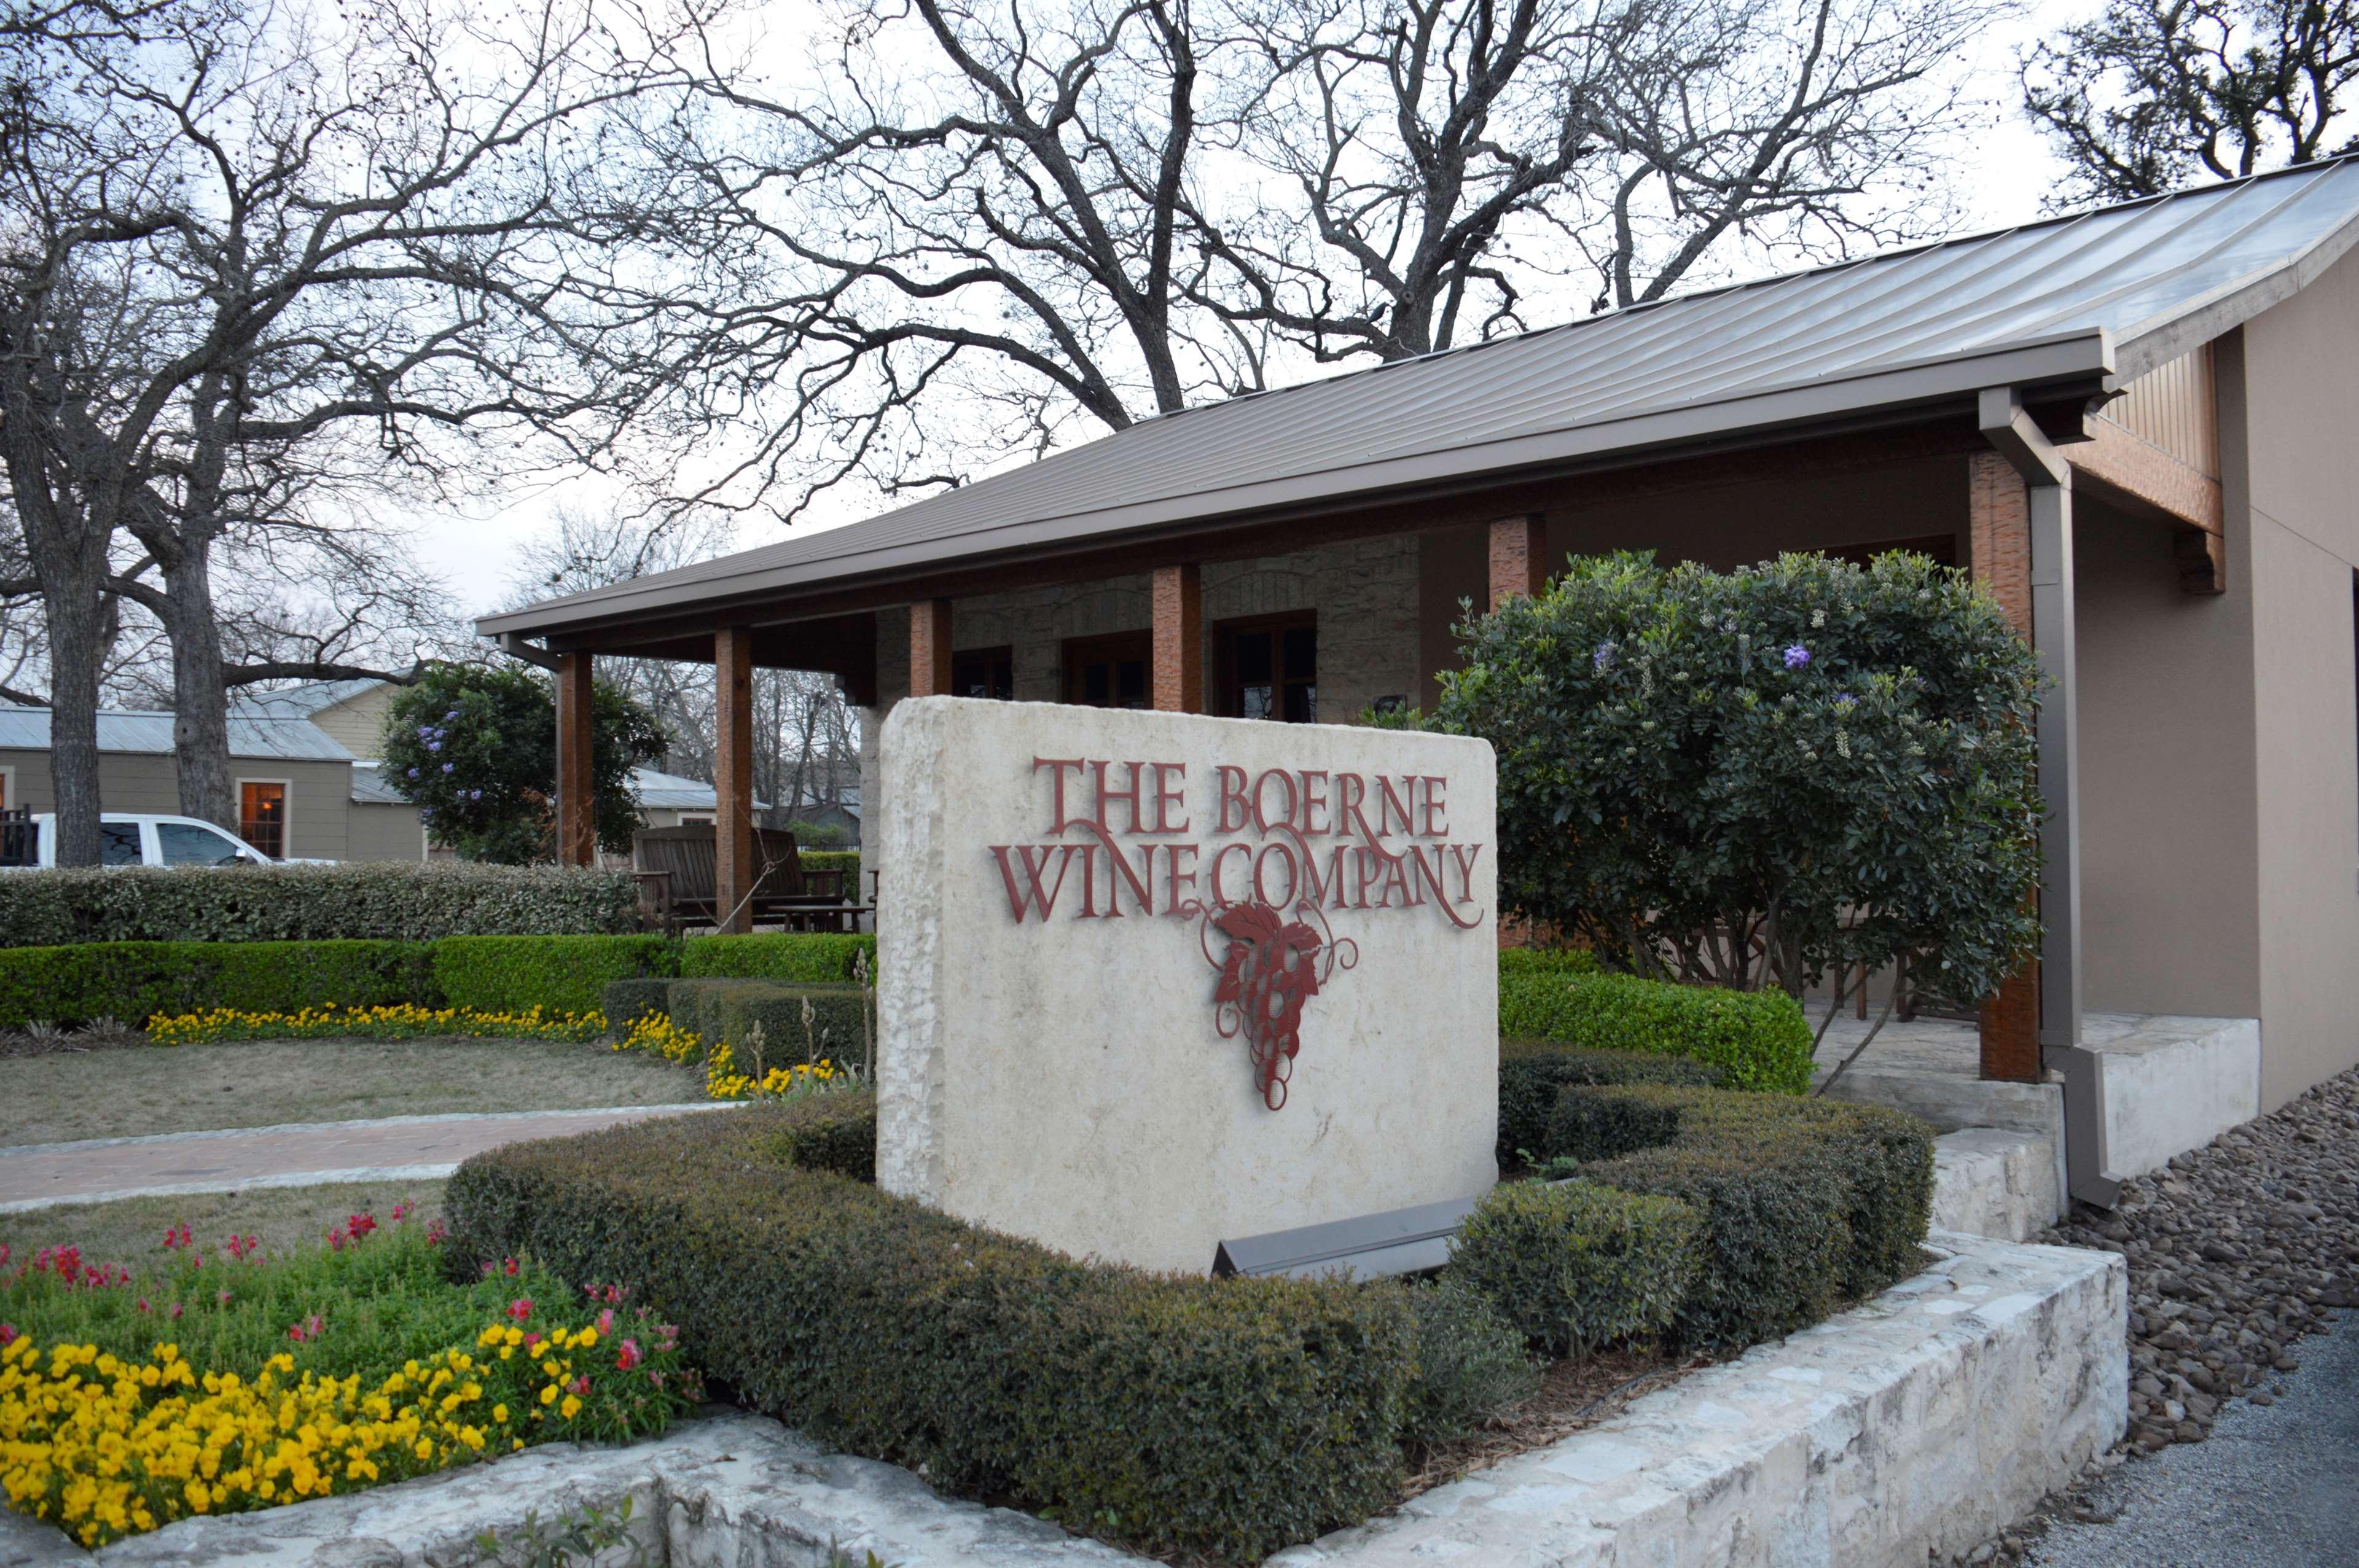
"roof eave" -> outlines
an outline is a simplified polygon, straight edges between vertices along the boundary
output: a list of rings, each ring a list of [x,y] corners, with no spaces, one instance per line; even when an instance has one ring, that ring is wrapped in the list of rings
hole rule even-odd
[[[706,602],[787,597],[800,589],[842,589],[893,580],[953,562],[1009,559],[1071,547],[1082,540],[1115,542],[1162,530],[1218,525],[1346,498],[1365,501],[1386,492],[1586,464],[1620,454],[1675,452],[1735,438],[1787,429],[1798,433],[1873,411],[1935,407],[1997,384],[2030,388],[2066,383],[2101,383],[2115,370],[2112,341],[2104,330],[2094,328],[1740,396],[1693,403],[1558,431],[1018,524],[741,574],[667,584],[658,577],[635,592],[629,586],[478,619],[477,634],[493,639],[591,631]]]

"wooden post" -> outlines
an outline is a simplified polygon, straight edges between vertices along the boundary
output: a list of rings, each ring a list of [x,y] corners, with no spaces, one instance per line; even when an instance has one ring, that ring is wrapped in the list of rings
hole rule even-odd
[[[756,876],[754,823],[751,633],[745,628],[732,628],[715,633],[716,699],[715,772],[715,885],[718,929],[724,933],[745,933],[752,930],[751,895]]]
[[[589,866],[595,862],[596,846],[594,787],[592,781],[592,655],[584,652],[559,654],[556,675],[557,702],[557,858],[563,866]]]
[[[1997,451],[1975,452],[1969,460],[1971,568],[1976,579],[1989,589],[2019,634],[2028,640],[2032,634],[2030,509],[2027,485],[2013,465]],[[1988,1081],[2040,1082],[2044,1077],[2039,1036],[2039,964],[2035,957],[2005,982],[1997,995],[1982,1000],[1979,1011],[1980,1076]]]
[[[1201,570],[1196,564],[1157,567],[1152,575],[1153,634],[1152,708],[1160,711],[1201,713],[1203,709]]]
[[[919,600],[910,606],[910,651],[909,696],[919,697],[951,694],[951,601],[946,599]]]
[[[1489,608],[1495,611],[1510,596],[1538,597],[1545,588],[1547,551],[1545,520],[1536,514],[1493,520],[1488,530],[1488,569]]]

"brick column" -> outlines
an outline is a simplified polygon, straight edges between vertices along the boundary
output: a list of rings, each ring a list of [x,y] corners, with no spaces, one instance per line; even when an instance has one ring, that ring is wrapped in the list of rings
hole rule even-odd
[[[2013,465],[1996,450],[1973,453],[1970,460],[1971,568],[1976,580],[1989,589],[2019,634],[2028,640],[2032,634],[2030,514],[2027,485]],[[2040,1082],[2043,1075],[2039,1033],[2039,971],[2036,957],[2007,980],[1995,996],[1983,1000],[1979,1008],[1980,1076],[1989,1081]]]
[[[1544,589],[1547,574],[1546,524],[1537,514],[1494,520],[1488,529],[1488,607],[1495,611],[1510,596],[1538,597]]]
[[[585,866],[594,864],[596,850],[594,787],[592,782],[592,656],[585,652],[559,654],[556,676],[557,719],[557,856],[560,865]]]
[[[1152,706],[1155,710],[1191,713],[1203,712],[1202,687],[1203,654],[1201,574],[1197,564],[1158,567],[1152,576],[1153,644],[1152,654]]]
[[[715,886],[718,930],[727,934],[752,931],[751,894],[755,880],[751,633],[745,628],[719,631],[714,639],[716,676],[715,794]]]
[[[919,600],[911,605],[909,696],[919,697],[951,694],[951,601],[946,599]]]

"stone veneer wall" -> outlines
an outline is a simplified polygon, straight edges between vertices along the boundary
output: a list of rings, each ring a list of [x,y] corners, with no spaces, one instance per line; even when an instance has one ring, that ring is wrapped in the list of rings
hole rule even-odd
[[[1322,546],[1280,557],[1208,564],[1202,571],[1206,697],[1212,700],[1215,673],[1213,631],[1224,620],[1313,611],[1319,624],[1319,714],[1323,722],[1351,723],[1376,698],[1397,695],[1414,705],[1419,689],[1419,537],[1408,534]],[[1019,701],[1059,701],[1062,695],[1061,654],[1063,640],[1152,628],[1148,579],[1139,574],[1078,584],[1061,584],[957,600],[952,606],[953,645],[958,651],[1007,645],[1013,653],[1015,694]],[[906,609],[893,609],[877,615],[877,708],[862,709],[862,797],[873,809],[882,798],[875,740],[886,714],[908,690],[909,626]]]

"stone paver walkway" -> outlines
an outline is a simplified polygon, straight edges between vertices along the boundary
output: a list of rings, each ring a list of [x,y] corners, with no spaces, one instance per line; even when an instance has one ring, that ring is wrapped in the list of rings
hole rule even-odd
[[[464,1158],[509,1142],[573,1134],[658,1116],[735,1108],[723,1102],[515,1113],[456,1114],[179,1133],[0,1149],[0,1214],[71,1203],[360,1181],[434,1179],[449,1175]]]

